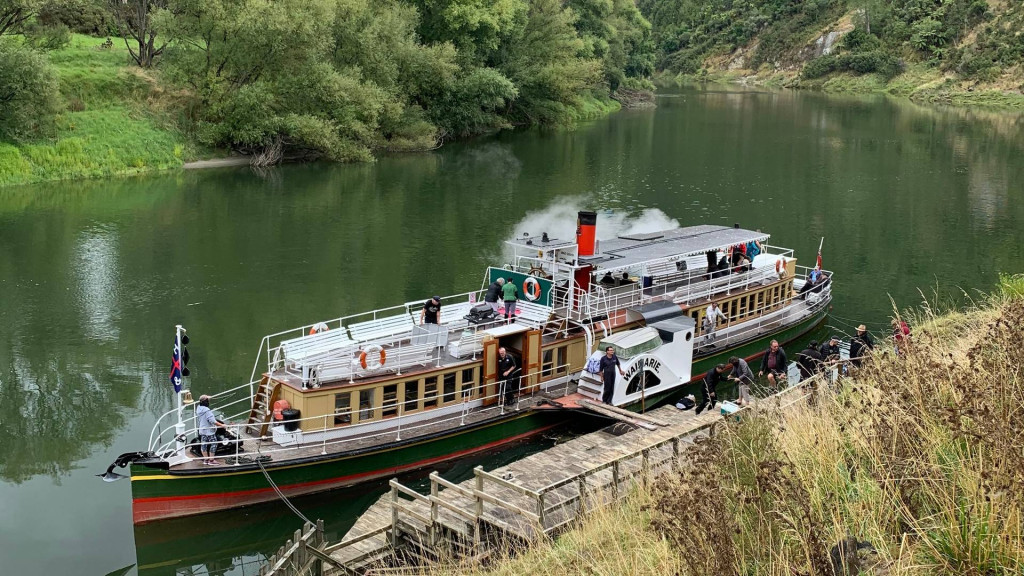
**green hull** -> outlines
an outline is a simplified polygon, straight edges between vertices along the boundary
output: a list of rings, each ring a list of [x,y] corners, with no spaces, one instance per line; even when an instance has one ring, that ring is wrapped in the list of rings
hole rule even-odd
[[[285,495],[298,495],[351,485],[435,465],[441,462],[497,447],[549,429],[564,421],[564,414],[531,410],[511,413],[453,431],[354,452],[266,463],[267,474]],[[276,499],[277,495],[260,468],[252,464],[170,472],[134,462],[131,466],[133,502],[133,518],[136,523],[225,509]]]

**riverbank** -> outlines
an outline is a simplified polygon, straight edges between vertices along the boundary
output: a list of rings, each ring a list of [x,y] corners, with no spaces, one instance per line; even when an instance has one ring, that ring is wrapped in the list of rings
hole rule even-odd
[[[921,65],[914,65],[898,76],[888,79],[879,74],[868,74],[838,73],[815,79],[802,79],[797,73],[760,73],[750,70],[717,70],[696,74],[660,75],[655,82],[662,86],[677,86],[696,83],[720,83],[777,88],[814,90],[831,94],[882,94],[906,99],[919,104],[982,108],[994,111],[1024,111],[1024,92],[981,86],[974,82],[959,80],[938,70]]]
[[[1024,383],[1019,378],[1024,317],[1024,276],[1003,277],[995,293],[969,310],[940,312],[928,307],[908,315],[914,329],[912,348],[897,358],[883,342],[864,370],[837,394],[822,393],[814,405],[760,413],[723,427],[708,441],[696,446],[688,468],[648,489],[637,488],[627,503],[596,512],[561,537],[478,569],[439,567],[432,574],[514,574],[559,575],[569,573],[618,574],[854,574],[878,576],[929,574],[1019,574],[1024,568],[1024,541],[1021,533],[1024,499],[1016,488],[1024,478],[1020,451],[1024,438],[1018,407],[1024,398]]]
[[[170,89],[159,80],[157,74],[131,65],[128,50],[121,40],[108,46],[103,39],[75,34],[67,46],[47,54],[57,75],[63,109],[49,133],[34,140],[14,143],[0,142],[0,187],[41,182],[130,175],[180,169],[194,169],[246,165],[250,161],[244,156],[231,155],[231,151],[202,145],[196,135],[186,132],[189,95],[184,91]],[[578,122],[600,118],[620,110],[623,106],[617,99],[590,91],[577,97],[575,108],[568,111],[567,122]]]

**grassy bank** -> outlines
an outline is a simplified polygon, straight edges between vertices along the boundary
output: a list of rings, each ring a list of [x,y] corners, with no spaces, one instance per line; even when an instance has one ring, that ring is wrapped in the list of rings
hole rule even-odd
[[[168,107],[170,96],[157,89],[154,83],[128,66],[128,53],[123,43],[115,42],[112,48],[100,49],[103,40],[75,34],[69,46],[50,53],[50,59],[58,73],[64,109],[57,118],[55,131],[47,137],[26,143],[0,143],[0,185],[129,174],[177,167],[196,154],[195,148],[175,126]]]
[[[1024,495],[1018,489],[1024,479],[1024,420],[1020,415],[1024,386],[1020,379],[1024,317],[1024,277],[1004,278],[994,294],[967,311],[923,309],[910,315],[915,329],[912,348],[898,358],[882,343],[875,358],[837,393],[822,391],[812,405],[798,405],[782,411],[763,410],[736,423],[724,422],[709,441],[697,445],[680,474],[660,480],[649,490],[637,489],[626,504],[598,512],[564,536],[483,568],[437,568],[434,574],[682,574],[705,575],[733,574],[992,575],[1024,574]]]
[[[978,87],[971,82],[960,81],[933,68],[918,64],[908,66],[905,72],[891,79],[875,74],[836,73],[822,78],[806,80],[793,73],[756,73],[749,71],[716,70],[695,74],[661,74],[656,79],[656,83],[662,86],[692,83],[738,83],[777,88],[807,89],[836,94],[884,94],[907,99],[922,104],[936,104],[1010,111],[1024,110],[1024,93],[1006,90]]]

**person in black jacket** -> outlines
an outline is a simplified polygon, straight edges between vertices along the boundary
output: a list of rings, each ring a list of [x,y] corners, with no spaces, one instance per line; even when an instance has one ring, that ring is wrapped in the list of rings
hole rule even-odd
[[[851,339],[850,348],[850,360],[854,367],[860,367],[863,360],[870,353],[874,346],[874,342],[867,330],[865,325],[862,324],[857,327],[857,334]]]
[[[499,313],[501,304],[500,303],[502,296],[502,288],[505,281],[504,278],[498,278],[496,281],[491,283],[488,288],[484,298],[485,303],[489,304],[492,309],[495,313]]]
[[[515,395],[518,391],[518,377],[516,373],[517,368],[515,361],[505,348],[501,347],[498,351],[497,365],[497,369],[499,384],[499,390],[504,389],[504,404],[509,405],[513,404]]]
[[[819,350],[824,362],[832,364],[838,363],[840,356],[840,340],[838,336],[833,335],[829,340],[822,344]]]
[[[782,349],[777,340],[772,340],[769,349],[764,353],[758,375],[759,378],[767,373],[768,380],[773,389],[777,389],[780,381],[785,379],[786,375],[788,362],[786,354],[783,348]]]
[[[719,364],[705,375],[703,382],[701,402],[697,407],[695,413],[700,414],[707,406],[709,410],[713,410],[716,403],[717,403],[716,388],[719,382],[724,379],[727,368],[725,364]]]
[[[818,342],[813,340],[808,343],[806,348],[797,354],[797,361],[801,376],[801,379],[807,379],[818,373],[821,369],[823,359],[821,355],[818,351]]]

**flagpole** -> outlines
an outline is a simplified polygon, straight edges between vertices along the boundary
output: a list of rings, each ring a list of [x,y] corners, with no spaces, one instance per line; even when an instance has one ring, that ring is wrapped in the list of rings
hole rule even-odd
[[[178,420],[175,426],[176,446],[179,452],[184,449],[185,443],[183,439],[185,432],[185,425],[183,419],[183,413],[182,396],[180,390],[182,384],[178,384],[174,389],[175,398]],[[176,325],[175,348],[175,354],[179,363],[181,362],[182,352],[181,334],[184,330],[181,325]],[[177,371],[180,375],[180,363]],[[183,381],[183,375],[178,377]],[[172,373],[172,381],[173,379],[173,371]]]

